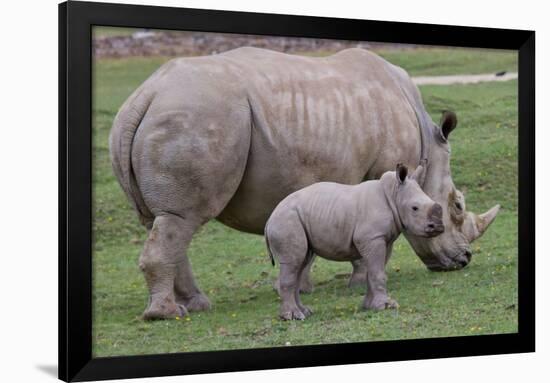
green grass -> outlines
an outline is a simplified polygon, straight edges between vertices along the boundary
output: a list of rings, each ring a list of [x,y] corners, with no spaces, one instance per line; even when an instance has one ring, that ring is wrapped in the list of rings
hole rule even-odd
[[[95,38],[102,37],[121,37],[130,36],[137,31],[140,31],[141,29],[132,28],[118,27],[113,27],[97,26],[92,29],[94,39]]]
[[[517,55],[516,51],[454,48],[434,48],[400,49],[376,48],[372,50],[392,63],[406,69],[411,76],[430,76],[445,75],[497,73],[501,71],[513,72],[517,72]],[[329,55],[335,52],[323,51],[316,51],[312,52],[300,53],[307,56],[321,57]]]
[[[118,108],[133,89],[163,62],[166,58],[101,60],[94,68],[93,140],[94,172],[93,330],[94,356],[126,355],[268,347],[276,346],[503,333],[517,330],[517,81],[473,85],[427,86],[421,88],[427,108],[437,122],[441,109],[454,109],[459,116],[459,126],[452,135],[452,170],[455,184],[465,192],[469,209],[480,212],[499,202],[504,207],[494,224],[482,238],[473,244],[475,253],[473,262],[464,270],[446,273],[429,273],[402,238],[396,244],[393,257],[387,267],[389,292],[400,304],[400,310],[373,313],[359,310],[364,291],[348,289],[346,274],[350,272],[350,264],[316,260],[312,275],[316,288],[312,294],[303,296],[303,301],[316,312],[305,322],[282,322],[277,319],[279,299],[270,287],[278,272],[269,262],[262,237],[238,232],[213,221],[204,226],[194,238],[189,253],[199,284],[212,300],[213,311],[192,314],[181,320],[145,322],[139,318],[147,303],[147,290],[137,263],[145,233],[112,174],[108,152],[108,136],[111,124]],[[411,64],[418,73],[433,71],[424,51],[418,52],[418,62],[411,51],[394,53],[391,61]],[[462,73],[472,72],[484,65],[466,61]],[[426,69],[418,66],[419,61],[428,63]]]
[[[514,51],[498,50],[451,48],[453,49],[437,48],[423,48],[414,50],[381,50],[376,52],[393,64],[403,67],[413,76],[468,74],[495,73],[502,71],[517,72],[517,53]]]

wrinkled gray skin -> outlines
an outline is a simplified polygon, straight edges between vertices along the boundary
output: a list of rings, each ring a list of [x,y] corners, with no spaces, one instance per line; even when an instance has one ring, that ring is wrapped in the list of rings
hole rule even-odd
[[[193,235],[202,224],[213,218],[241,231],[262,234],[266,221],[277,204],[289,194],[311,184],[322,181],[356,184],[367,179],[376,179],[400,162],[415,168],[423,157],[429,159],[424,190],[443,207],[444,235],[430,239],[410,236],[409,240],[417,253],[430,268],[446,270],[460,268],[469,261],[469,243],[484,231],[497,212],[480,217],[456,211],[454,207],[459,198],[450,176],[448,135],[457,122],[453,114],[447,114],[439,128],[431,121],[424,110],[417,89],[403,70],[362,49],[348,49],[323,59],[294,56],[256,48],[240,48],[215,56],[174,59],[163,65],[130,96],[117,115],[110,135],[110,150],[114,173],[148,231],[148,236],[139,263],[149,287],[151,299],[143,318],[168,318],[185,314],[189,310],[202,310],[210,307],[209,301],[196,285],[186,251]],[[308,288],[308,280],[304,277],[304,288]]]
[[[379,180],[367,181],[354,186],[328,182],[316,183],[291,194],[278,204],[266,224],[265,237],[270,256],[280,262],[280,294],[281,298],[280,317],[285,320],[304,319],[313,312],[301,303],[299,295],[299,283],[300,277],[313,253],[327,259],[337,261],[351,261],[360,259],[366,266],[367,293],[363,304],[364,308],[378,310],[398,307],[397,302],[389,298],[386,289],[385,266],[390,257],[393,243],[402,231],[417,237],[433,238],[443,232],[442,207],[427,196],[417,183],[424,171],[423,166],[419,166],[411,177],[407,177],[407,168],[398,164],[396,172],[386,172]]]

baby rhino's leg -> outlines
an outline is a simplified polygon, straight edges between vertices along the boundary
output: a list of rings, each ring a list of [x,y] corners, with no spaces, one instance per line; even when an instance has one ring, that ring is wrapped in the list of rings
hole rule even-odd
[[[365,309],[381,310],[391,308],[399,308],[397,302],[390,298],[387,293],[386,286],[387,277],[385,271],[385,267],[387,256],[388,247],[384,240],[375,240],[367,243],[359,244],[358,249],[366,265],[367,273],[367,293],[363,304]]]
[[[299,289],[300,293],[305,293],[307,294],[313,292],[313,284],[311,280],[311,269],[316,255],[312,254],[304,268],[299,279]],[[274,291],[275,289],[280,296],[280,282],[278,277],[273,284]]]
[[[352,261],[351,263],[353,268],[353,271],[349,281],[349,287],[367,287],[367,259],[361,258],[362,259]],[[385,260],[385,264],[387,265],[392,253],[393,242],[387,245]]]
[[[302,288],[302,284],[304,280],[304,273],[309,272],[311,267],[312,261],[315,257],[315,256],[311,250],[308,250],[306,257],[300,268],[298,275],[298,285],[295,291],[295,298],[297,305],[306,318],[313,314],[313,311],[308,307],[302,304],[300,297],[300,293],[303,292]]]
[[[282,302],[280,308],[280,317],[285,320],[301,320],[305,319],[307,315],[311,313],[307,308],[303,312],[299,300],[299,278],[303,269],[306,265],[308,252],[308,245],[305,232],[299,219],[296,212],[292,210],[275,212],[269,220],[266,226],[266,236],[269,249],[274,258],[278,260],[280,264],[279,285],[279,291]]]

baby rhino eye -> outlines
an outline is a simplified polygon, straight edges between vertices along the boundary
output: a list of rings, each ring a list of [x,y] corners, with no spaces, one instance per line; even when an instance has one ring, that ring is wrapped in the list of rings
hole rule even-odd
[[[417,211],[418,209],[418,207],[416,206],[414,206],[412,207],[413,211]]]
[[[461,206],[460,202],[455,202],[455,206],[458,210],[462,210],[462,206]]]

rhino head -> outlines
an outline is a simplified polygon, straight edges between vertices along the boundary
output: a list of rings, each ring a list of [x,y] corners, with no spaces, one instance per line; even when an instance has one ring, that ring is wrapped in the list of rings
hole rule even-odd
[[[423,175],[425,168],[425,164],[418,166],[412,175],[408,177],[408,170],[406,166],[398,164],[396,169],[397,181],[397,187],[395,197],[395,203],[399,218],[403,231],[416,236],[429,238],[437,236],[444,232],[444,226],[442,220],[442,207],[425,194],[417,182]]]
[[[441,235],[433,238],[425,238],[408,233],[404,234],[416,253],[427,267],[433,271],[444,271],[457,270],[464,267],[470,262],[472,255],[470,244],[484,233],[496,217],[500,208],[498,204],[485,213],[478,215],[472,212],[467,211],[463,194],[456,188],[451,177],[450,162],[450,146],[448,140],[450,134],[457,125],[456,113],[445,111],[442,116],[440,126],[434,125],[428,138],[429,156],[425,173],[425,179],[420,181],[425,193],[442,207],[442,218],[445,230]]]

